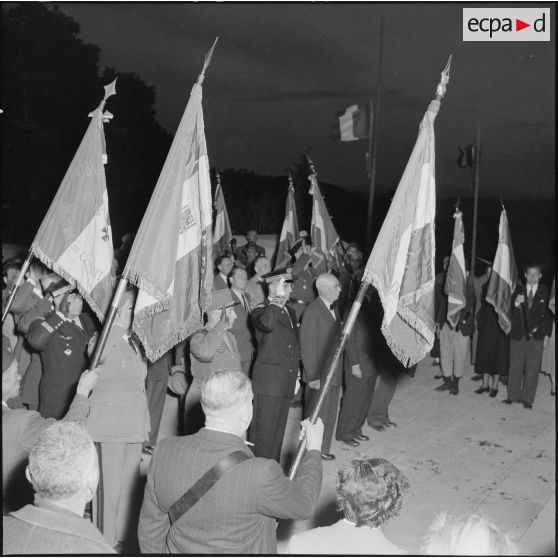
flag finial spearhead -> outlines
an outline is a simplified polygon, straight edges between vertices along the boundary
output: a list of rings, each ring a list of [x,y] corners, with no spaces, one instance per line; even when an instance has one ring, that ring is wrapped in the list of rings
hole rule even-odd
[[[104,86],[105,93],[103,99],[100,104],[98,108],[102,111],[103,111],[106,104],[107,99],[111,96],[116,94],[116,82],[118,78],[116,77],[112,82],[107,85]]]
[[[452,55],[450,55],[447,63],[444,69],[441,74],[441,79],[438,85],[436,91],[436,96],[438,101],[443,98],[446,92],[446,87],[449,81],[450,75],[449,76],[451,65],[452,59]]]
[[[217,36],[213,44],[210,49],[205,55],[204,64],[201,72],[198,76],[197,80],[197,84],[201,86],[205,78],[205,73],[211,62],[214,50],[217,43],[219,37]]]
[[[288,178],[289,186],[290,189],[294,188],[292,176],[291,172],[289,170],[288,174]]]
[[[218,187],[221,186],[220,174],[218,170],[219,169],[215,169],[215,173],[216,183]]]

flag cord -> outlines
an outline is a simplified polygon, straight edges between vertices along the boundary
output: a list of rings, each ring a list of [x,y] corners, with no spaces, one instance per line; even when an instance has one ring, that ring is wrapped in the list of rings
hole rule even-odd
[[[352,332],[356,319],[369,286],[371,282],[363,279],[356,297],[353,303],[345,324],[331,363],[328,370],[325,381],[320,387],[319,395],[310,417],[310,422],[315,425],[326,396],[333,379],[347,340]],[[289,479],[294,480],[306,451],[305,435],[303,436],[298,447],[296,456],[289,470]]]

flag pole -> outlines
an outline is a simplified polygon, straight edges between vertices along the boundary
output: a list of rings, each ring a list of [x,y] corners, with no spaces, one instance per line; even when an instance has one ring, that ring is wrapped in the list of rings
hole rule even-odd
[[[471,273],[474,275],[476,260],[476,249],[477,231],[478,209],[479,176],[480,168],[480,156],[481,134],[481,127],[479,126],[477,130],[477,134],[475,154],[475,165],[473,177],[474,187],[474,197],[473,220],[473,232],[472,236],[471,259],[470,267]]]
[[[368,172],[370,183],[369,187],[368,208],[366,230],[366,248],[370,247],[371,243],[372,229],[372,219],[375,190],[376,168],[376,152],[378,129],[378,119],[381,93],[383,58],[383,15],[380,19],[379,55],[378,56],[378,71],[375,108],[372,98],[370,101],[369,122],[369,146],[367,155],[368,163]]]
[[[33,255],[32,251],[30,250],[21,268],[16,282],[8,300],[5,308],[2,315],[2,324],[3,324],[8,314],[18,289],[21,285],[23,281],[25,274],[27,271],[31,262]]]
[[[348,317],[345,324],[331,363],[328,369],[326,379],[320,387],[319,395],[310,417],[310,422],[315,425],[322,406],[331,383],[346,343],[351,333],[364,298],[371,282],[371,278],[367,278],[365,274],[356,297],[353,303]],[[289,479],[294,480],[301,464],[306,451],[306,446],[304,436],[299,443],[296,456],[289,470]],[[444,97],[446,90],[446,86],[449,80],[449,73],[451,65],[452,56],[450,55],[449,59],[442,73],[441,80],[437,87],[435,100],[440,101]]]

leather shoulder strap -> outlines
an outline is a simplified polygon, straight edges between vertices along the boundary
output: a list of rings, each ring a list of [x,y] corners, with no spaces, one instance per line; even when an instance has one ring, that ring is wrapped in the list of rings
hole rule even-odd
[[[244,461],[251,458],[251,456],[239,450],[228,455],[217,463],[209,470],[187,491],[170,507],[168,513],[170,518],[171,526],[179,519],[207,493],[218,480],[227,472]]]

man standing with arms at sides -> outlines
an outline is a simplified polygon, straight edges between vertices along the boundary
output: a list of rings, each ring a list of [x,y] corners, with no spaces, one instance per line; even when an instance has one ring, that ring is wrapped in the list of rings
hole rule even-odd
[[[292,276],[284,270],[278,270],[264,276],[269,288],[269,298],[252,312],[252,320],[258,345],[258,353],[253,367],[254,417],[250,432],[250,439],[255,445],[254,453],[258,457],[279,460],[291,400],[294,394],[297,381],[300,355],[300,342],[295,312],[287,304],[292,288]]]
[[[289,480],[275,461],[254,457],[244,441],[245,434],[252,417],[252,391],[249,379],[242,372],[225,371],[212,374],[203,384],[201,399],[206,419],[205,428],[193,436],[165,438],[157,445],[149,469],[138,529],[141,553],[154,554],[277,554],[276,519],[307,519],[315,512],[322,481],[322,466],[319,455],[323,428],[320,420],[315,426],[306,421],[302,425],[307,451],[295,480]]]
[[[531,409],[534,401],[542,362],[542,356],[546,331],[546,315],[548,299],[548,288],[539,282],[542,277],[540,265],[530,265],[525,270],[526,286],[518,285],[512,299],[512,322],[510,334],[510,366],[507,389],[508,395],[503,403],[521,402],[526,409]]]
[[[237,304],[234,309],[237,317],[232,326],[230,331],[237,341],[238,349],[241,361],[241,369],[246,375],[250,374],[254,351],[250,317],[250,297],[245,292],[247,281],[247,271],[241,268],[237,267],[233,269],[230,277],[232,297]]]
[[[233,265],[232,260],[227,256],[223,255],[218,257],[215,262],[215,265],[218,271],[214,276],[213,292],[216,291],[229,288],[228,277],[232,269]]]
[[[341,291],[338,279],[330,273],[323,273],[316,279],[316,286],[319,296],[308,307],[302,316],[301,335],[303,374],[303,379],[307,384],[306,393],[305,416],[310,416],[318,399],[320,387],[325,380],[342,331],[342,325],[336,303]],[[330,387],[327,393],[319,415],[324,423],[324,437],[322,447],[322,459],[327,460],[335,459],[334,455],[330,454],[330,448],[337,415],[342,378],[342,359],[339,359]],[[354,447],[360,445],[354,439],[345,442]]]
[[[267,296],[267,290],[263,276],[271,271],[271,266],[269,260],[264,257],[260,257],[255,262],[254,267],[255,275],[248,280],[245,292],[249,295],[250,299],[251,307],[253,309],[258,305],[264,302]]]

